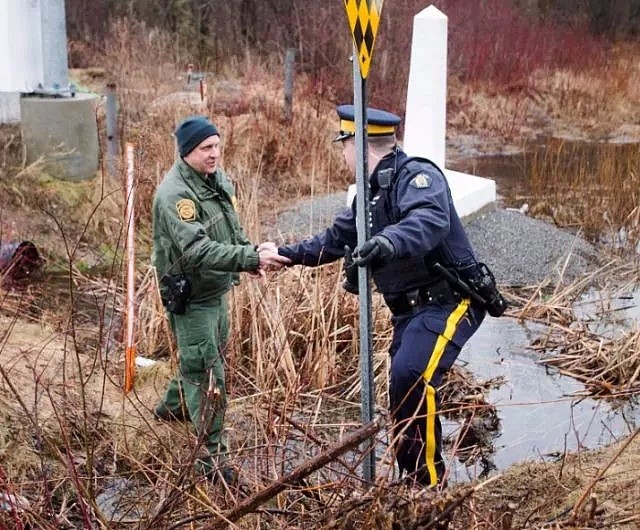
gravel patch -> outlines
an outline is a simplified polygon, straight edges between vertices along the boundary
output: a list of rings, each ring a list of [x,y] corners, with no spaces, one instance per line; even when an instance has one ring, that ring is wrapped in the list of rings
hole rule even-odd
[[[338,192],[299,201],[295,206],[279,214],[273,227],[269,227],[267,239],[272,239],[278,241],[292,241],[314,235],[330,225],[335,215],[346,208],[347,192]]]
[[[576,235],[553,225],[513,210],[497,208],[464,220],[469,237],[480,261],[485,262],[493,272],[499,285],[505,286],[536,285],[548,279],[554,284],[560,281],[568,282],[594,269],[598,263],[598,254],[593,245]],[[301,201],[294,207],[280,214],[274,225],[268,229],[268,239],[279,241],[293,241],[313,235],[328,226],[337,212],[345,208],[346,192],[341,192]]]
[[[593,245],[576,235],[540,220],[529,217],[517,211],[507,210],[499,208],[478,216],[465,223],[468,235],[480,261],[484,261],[494,273],[497,282],[501,285],[531,285],[538,284],[548,278],[555,284],[560,280],[570,281],[594,269],[598,262],[598,254]]]

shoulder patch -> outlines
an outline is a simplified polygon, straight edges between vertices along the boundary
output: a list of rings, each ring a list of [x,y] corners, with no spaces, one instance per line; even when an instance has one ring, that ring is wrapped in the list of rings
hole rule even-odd
[[[232,205],[235,211],[237,212],[238,210],[238,201],[236,196],[232,194],[231,199]]]
[[[410,185],[416,188],[421,189],[430,187],[432,182],[431,176],[425,173],[419,173],[410,181]]]
[[[192,200],[188,199],[180,199],[176,204],[177,211],[179,216],[182,221],[190,222],[196,220],[196,209],[195,204]]]

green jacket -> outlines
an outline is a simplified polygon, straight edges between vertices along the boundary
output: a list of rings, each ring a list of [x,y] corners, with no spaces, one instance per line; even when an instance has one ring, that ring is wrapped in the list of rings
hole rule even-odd
[[[240,225],[234,205],[236,201],[233,185],[221,169],[207,176],[207,180],[179,158],[165,176],[156,191],[153,204],[153,246],[152,261],[160,280],[164,274],[185,274],[192,282],[192,302],[201,302],[220,297],[239,281],[239,271],[257,271],[259,264],[259,257],[255,247],[248,239]]]

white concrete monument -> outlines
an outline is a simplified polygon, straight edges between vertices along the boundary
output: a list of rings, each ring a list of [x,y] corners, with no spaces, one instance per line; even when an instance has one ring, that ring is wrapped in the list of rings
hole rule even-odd
[[[450,186],[455,206],[460,217],[469,216],[495,203],[496,197],[496,186],[493,180],[446,169],[446,106],[447,84],[447,17],[432,4],[414,17],[414,22],[405,118],[404,151],[411,156],[420,156],[432,160],[443,170]],[[347,195],[347,206],[350,206],[356,191],[355,184],[350,186]]]
[[[447,83],[447,17],[432,4],[415,16],[414,21],[405,121],[404,150],[411,156],[421,156],[432,160],[444,171],[450,186],[455,206],[460,216],[464,217],[494,203],[496,199],[496,186],[493,180],[462,173],[446,169],[446,105]]]

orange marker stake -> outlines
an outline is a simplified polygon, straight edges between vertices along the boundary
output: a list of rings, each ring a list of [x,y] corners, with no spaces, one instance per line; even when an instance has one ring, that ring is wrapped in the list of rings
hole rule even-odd
[[[135,195],[134,180],[134,146],[127,142],[126,151],[127,160],[126,203],[126,209],[127,237],[126,241],[127,259],[126,294],[126,325],[125,348],[125,376],[124,389],[126,394],[133,388],[135,377],[135,363],[136,351],[134,343],[135,294],[135,243],[134,202]]]

